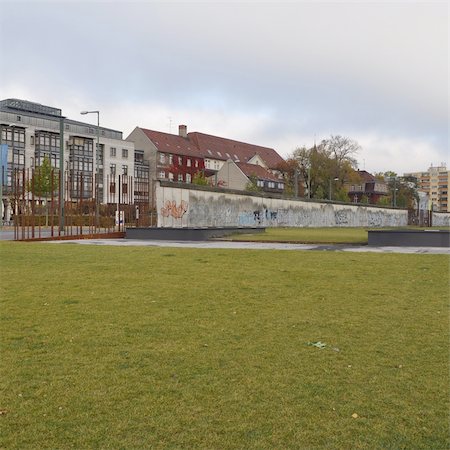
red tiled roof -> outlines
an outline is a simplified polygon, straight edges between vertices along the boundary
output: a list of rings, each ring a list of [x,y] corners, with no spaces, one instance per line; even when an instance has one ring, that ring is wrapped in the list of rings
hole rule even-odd
[[[161,132],[141,128],[145,135],[150,139],[160,152],[169,153],[179,155],[197,157],[202,157],[197,147],[189,139],[181,137],[177,135]]]
[[[225,161],[229,159],[245,163],[250,160],[256,155],[259,155],[268,167],[275,170],[279,164],[284,161],[283,159],[274,149],[241,142],[225,138],[209,135],[203,133],[195,132],[188,133],[186,139],[178,135],[161,132],[140,128],[151,141],[152,141],[159,151],[173,154],[215,159]]]
[[[247,177],[254,176],[260,179],[276,181],[281,181],[277,177],[270,172],[264,168],[258,165],[239,162],[235,163]]]
[[[257,154],[262,158],[269,168],[275,169],[284,160],[274,149],[246,143],[241,142],[225,138],[209,135],[197,132],[192,132],[187,135],[198,147],[202,155],[206,158],[212,158],[222,160],[226,160],[230,159],[244,162],[248,161]]]

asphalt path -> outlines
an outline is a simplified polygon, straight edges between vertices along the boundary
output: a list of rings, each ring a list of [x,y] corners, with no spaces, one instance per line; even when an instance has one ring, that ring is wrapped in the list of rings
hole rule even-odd
[[[75,240],[47,241],[48,243],[61,244],[96,245],[103,246],[107,245],[127,247],[127,246],[138,247],[188,248],[215,249],[236,249],[259,250],[274,250],[307,251],[305,250],[326,251],[357,252],[388,253],[425,254],[445,254],[450,255],[450,248],[444,247],[381,247],[350,245],[340,244],[336,245],[314,244],[269,243],[259,242],[247,242],[216,240],[206,241],[173,241],[151,240],[123,239],[88,239],[86,240]]]
[[[46,243],[63,244],[96,245],[159,247],[180,248],[228,249],[269,250],[292,250],[303,251],[307,250],[324,251],[361,252],[384,253],[438,254],[446,254],[450,255],[450,248],[446,247],[398,247],[394,246],[386,247],[377,247],[365,245],[335,244],[304,244],[257,242],[246,242],[222,240],[198,241],[177,241],[155,240],[121,239],[95,239],[77,240],[64,240],[46,241]],[[10,229],[3,229],[0,233],[0,240],[14,240],[14,231]],[[45,237],[50,236],[50,232],[46,230],[41,230],[41,237]]]

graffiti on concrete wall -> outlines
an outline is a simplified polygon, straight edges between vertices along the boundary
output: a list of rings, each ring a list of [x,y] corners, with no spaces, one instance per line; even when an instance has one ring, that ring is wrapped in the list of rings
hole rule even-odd
[[[343,205],[315,202],[307,202],[285,199],[264,198],[228,193],[204,191],[189,189],[188,194],[181,189],[158,187],[157,196],[163,201],[158,205],[161,226],[181,226],[202,227],[225,226],[256,227],[325,227],[340,226],[344,227],[359,226],[381,227],[386,226],[402,226],[407,224],[407,211],[387,209],[356,205]],[[438,217],[435,222],[444,222],[444,218]],[[165,197],[172,200],[165,201]],[[172,219],[179,219],[174,222]]]
[[[368,226],[373,227],[381,227],[383,224],[383,217],[381,212],[369,212],[368,217]]]
[[[179,206],[178,207],[175,201],[168,201],[170,200],[166,201],[164,207],[161,208],[161,214],[163,217],[167,217],[171,216],[176,219],[179,219],[183,217],[183,216],[186,212],[188,208],[188,203],[184,201],[181,201]]]
[[[335,221],[337,225],[341,225],[348,224],[349,222],[347,211],[343,210],[338,210],[336,211],[335,212]]]

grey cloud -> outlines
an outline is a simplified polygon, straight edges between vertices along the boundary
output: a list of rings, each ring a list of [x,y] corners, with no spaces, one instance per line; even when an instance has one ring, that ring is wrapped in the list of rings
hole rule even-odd
[[[137,104],[162,103],[169,109],[210,109],[246,114],[267,109],[273,122],[263,130],[267,137],[298,133],[302,135],[375,132],[391,136],[399,135],[426,140],[436,146],[443,155],[447,152],[448,45],[446,5],[434,3],[353,3],[311,3],[231,4],[181,3],[38,3],[17,9],[12,2],[2,6],[6,12],[0,20],[1,54],[8,54],[9,68],[1,76],[7,86],[9,81],[41,89],[44,98],[46,90],[63,97],[68,92],[79,92],[96,104],[133,103]],[[37,96],[34,101],[45,101]]]

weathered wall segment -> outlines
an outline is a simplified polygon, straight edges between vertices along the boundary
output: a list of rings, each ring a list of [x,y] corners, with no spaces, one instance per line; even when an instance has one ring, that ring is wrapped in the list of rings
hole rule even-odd
[[[407,211],[403,210],[341,204],[322,203],[278,198],[270,198],[233,193],[192,189],[185,189],[179,186],[166,186],[158,184],[156,190],[156,200],[158,215],[158,227],[311,227],[331,227],[336,226],[349,227],[368,226],[366,227],[407,226]]]
[[[441,226],[449,227],[450,225],[450,213],[437,213],[433,212],[432,215],[432,225],[438,227],[443,227]]]

